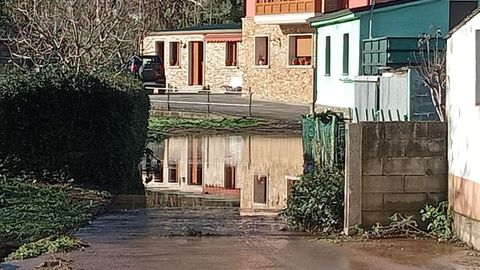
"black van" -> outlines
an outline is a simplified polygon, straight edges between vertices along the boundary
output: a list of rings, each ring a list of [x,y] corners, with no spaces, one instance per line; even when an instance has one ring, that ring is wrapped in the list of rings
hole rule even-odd
[[[130,73],[138,75],[142,81],[147,86],[165,88],[166,84],[165,72],[164,63],[162,59],[158,56],[154,55],[143,55],[141,56],[135,56],[129,61],[128,68]]]

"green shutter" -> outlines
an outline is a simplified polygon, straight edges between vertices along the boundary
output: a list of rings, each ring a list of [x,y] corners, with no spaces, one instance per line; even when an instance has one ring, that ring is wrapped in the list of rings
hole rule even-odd
[[[344,34],[343,37],[343,73],[344,75],[348,75],[349,71],[349,34]]]
[[[331,73],[331,37],[329,36],[327,36],[325,42],[325,75],[330,75]]]

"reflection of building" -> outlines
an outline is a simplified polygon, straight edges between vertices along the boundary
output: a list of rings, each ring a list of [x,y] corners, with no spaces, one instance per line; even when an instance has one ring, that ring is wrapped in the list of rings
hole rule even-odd
[[[265,136],[207,136],[205,137],[181,137],[168,139],[161,143],[152,143],[149,147],[153,152],[154,158],[150,158],[150,162],[145,163],[142,177],[145,181],[147,189],[155,191],[160,190],[174,190],[198,193],[214,194],[229,197],[236,197],[241,199],[241,208],[244,213],[254,213],[273,210],[277,211],[284,208],[287,194],[288,186],[301,174],[303,161],[301,139],[297,137],[283,137],[277,138]]]

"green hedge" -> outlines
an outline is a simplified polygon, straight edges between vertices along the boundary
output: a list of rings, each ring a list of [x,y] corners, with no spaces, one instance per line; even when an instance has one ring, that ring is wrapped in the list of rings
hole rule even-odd
[[[20,176],[42,180],[67,180],[72,179],[79,184],[104,188],[114,192],[118,192],[131,189],[133,184],[138,186],[137,166],[140,160],[146,139],[149,108],[149,100],[140,82],[126,75],[115,75],[111,74],[93,75],[61,71],[53,69],[47,69],[40,72],[6,77],[0,81],[0,168],[12,176]]]

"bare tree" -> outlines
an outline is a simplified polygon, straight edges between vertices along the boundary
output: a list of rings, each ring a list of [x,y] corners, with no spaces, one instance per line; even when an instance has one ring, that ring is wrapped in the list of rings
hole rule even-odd
[[[419,65],[418,71],[424,84],[430,91],[433,104],[437,112],[440,121],[445,122],[446,120],[446,84],[447,80],[446,73],[446,53],[441,44],[441,40],[442,36],[440,30],[436,30],[434,35],[426,34],[421,35],[418,43],[421,50],[416,60]]]
[[[7,36],[7,40],[12,49],[12,55],[17,58],[26,59],[38,67],[54,63],[70,69],[95,71],[104,68],[111,69],[125,61],[136,49],[144,30],[141,13],[141,0],[6,0],[6,11],[12,26]]]

